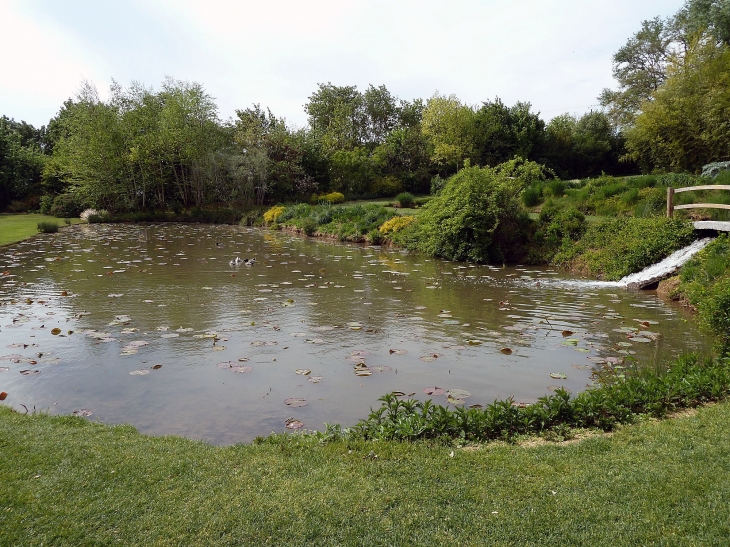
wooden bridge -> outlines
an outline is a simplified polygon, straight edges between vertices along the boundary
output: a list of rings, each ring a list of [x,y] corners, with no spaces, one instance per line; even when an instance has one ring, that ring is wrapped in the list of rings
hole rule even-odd
[[[674,210],[687,209],[693,209],[710,208],[730,210],[730,204],[708,203],[698,203],[679,205],[674,205],[673,201],[675,193],[705,190],[730,190],[730,185],[704,185],[698,186],[679,188],[676,189],[671,187],[667,187],[667,217],[672,218]],[[713,230],[730,232],[730,222],[712,221],[698,221],[694,223],[695,229],[702,230]]]

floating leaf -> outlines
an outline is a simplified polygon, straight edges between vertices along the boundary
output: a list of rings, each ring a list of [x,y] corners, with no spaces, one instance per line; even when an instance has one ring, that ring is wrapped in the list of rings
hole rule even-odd
[[[574,335],[573,331],[567,330],[563,330],[561,333],[562,336],[565,337],[571,336],[573,333]]]
[[[466,341],[468,345],[473,346],[477,346],[482,344],[483,342],[480,340],[475,339],[471,339]]]
[[[285,427],[288,429],[294,430],[302,428],[305,424],[299,420],[294,419],[290,418],[285,423]]]
[[[464,399],[455,398],[450,395],[448,396],[447,397],[447,402],[448,402],[456,406],[462,405],[466,403],[465,402]]]
[[[19,371],[21,375],[28,376],[34,376],[40,374],[40,371],[38,370],[33,370],[25,369],[27,370],[23,370]]]
[[[302,332],[292,332],[288,334],[293,337],[305,337],[306,335],[306,333]]]
[[[226,346],[214,346],[212,349],[212,351],[224,351],[226,348]]]
[[[307,376],[311,374],[311,370],[307,369],[296,369],[295,371],[297,375],[303,375]]]
[[[146,375],[150,373],[150,370],[146,369],[138,369],[140,370],[135,370],[130,372],[129,374],[132,375]]]
[[[567,379],[567,376],[563,373],[556,372],[552,372],[548,375],[552,378],[555,379]]]
[[[388,354],[404,355],[408,353],[407,350],[401,349],[390,349]]]
[[[580,340],[576,339],[566,339],[561,342],[562,345],[569,346],[577,346]]]
[[[3,392],[5,391],[1,392],[0,393],[0,401],[4,401],[7,397],[7,392]]]
[[[232,361],[224,361],[226,362],[221,362],[216,365],[218,368],[225,369],[231,368],[232,366],[236,366],[236,362]]]
[[[92,415],[91,411],[87,409],[80,409],[72,412],[72,415],[77,416],[84,417],[88,417]]]
[[[392,367],[385,365],[377,365],[379,366],[369,367],[375,372],[380,372],[378,373],[388,372],[392,371]]]
[[[51,334],[53,335],[57,335],[61,333],[61,329],[59,328],[55,328],[51,330]]]
[[[310,376],[308,379],[309,382],[314,383],[318,383],[322,381],[324,377],[320,376]]]
[[[181,336],[177,333],[168,333],[161,335],[161,338],[175,338]]]
[[[371,376],[373,373],[373,371],[366,367],[362,367],[364,368],[356,368],[354,372],[358,376]]]
[[[420,360],[426,362],[432,362],[437,360],[438,356],[438,354],[432,354],[430,355],[422,356],[421,355]]]
[[[152,370],[159,370],[164,365],[160,364],[156,364],[151,367]]]
[[[289,406],[296,407],[302,407],[307,405],[308,404],[307,400],[306,400],[302,398],[289,398],[284,400],[284,403]]]
[[[445,390],[439,387],[428,387],[423,389],[423,392],[428,395],[439,396],[444,394]]]
[[[252,371],[254,367],[246,365],[241,366],[239,365],[235,365],[230,367],[230,370],[235,373],[247,373]]]
[[[461,389],[452,389],[448,391],[448,395],[453,398],[459,399],[463,399],[467,398],[471,396],[471,393],[465,390]]]
[[[513,352],[514,351],[510,348],[506,347],[500,349],[500,352],[506,355],[511,355]]]
[[[591,368],[589,365],[573,364],[571,366],[576,369],[583,370],[587,370]]]

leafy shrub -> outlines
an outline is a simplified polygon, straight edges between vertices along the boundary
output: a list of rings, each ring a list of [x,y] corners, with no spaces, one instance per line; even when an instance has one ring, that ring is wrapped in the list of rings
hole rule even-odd
[[[657,176],[653,175],[643,175],[641,176],[631,177],[626,181],[628,186],[640,189],[645,188],[650,188],[654,187],[657,183]]]
[[[621,194],[620,197],[621,203],[627,206],[633,206],[638,202],[639,198],[639,190],[636,188],[632,188],[627,191]]]
[[[178,200],[171,200],[167,202],[167,208],[171,211],[177,215],[178,215],[182,212],[183,208],[183,204]]]
[[[339,192],[332,192],[324,194],[313,194],[310,201],[313,205],[320,203],[334,204],[343,203],[345,200],[345,195]]]
[[[374,194],[378,197],[385,197],[394,196],[403,191],[403,186],[401,182],[397,177],[390,175],[376,179],[370,188],[370,192]]]
[[[441,192],[446,183],[446,179],[444,179],[437,174],[431,179],[430,192],[432,195],[436,195]]]
[[[430,201],[431,197],[422,197],[420,198],[416,198],[413,203],[415,207],[421,207]]]
[[[13,213],[23,213],[28,211],[28,206],[25,202],[17,200],[13,200],[7,207],[8,212]]]
[[[567,185],[565,181],[555,179],[549,182],[546,187],[547,192],[551,195],[555,197],[560,197],[564,195],[567,189]]]
[[[274,206],[264,213],[263,217],[265,222],[269,224],[276,222],[278,218],[283,214],[286,208],[282,206]]]
[[[603,219],[588,226],[584,235],[576,244],[560,250],[553,260],[554,265],[581,271],[590,275],[608,280],[617,280],[631,273],[637,272],[644,268],[661,260],[673,252],[691,243],[694,238],[694,229],[691,222],[660,217],[643,219],[635,218],[617,218]]]
[[[53,203],[49,211],[51,215],[61,218],[65,217],[70,218],[74,218],[79,217],[80,213],[87,208],[82,198],[75,193],[69,192],[70,193],[60,194],[53,199]]]
[[[520,190],[537,182],[552,180],[557,178],[555,172],[544,165],[516,156],[515,158],[506,162],[497,165],[494,169],[497,174],[516,180],[516,185]]]
[[[449,179],[441,193],[426,205],[418,223],[420,235],[419,248],[426,253],[454,260],[470,260],[480,262],[492,260],[504,260],[520,249],[523,222],[526,216],[515,196],[512,186],[512,181],[488,168],[469,167],[464,169]]]
[[[409,192],[403,192],[398,194],[395,198],[401,208],[410,208],[414,205],[415,197]]]
[[[558,212],[552,217],[546,228],[546,232],[550,240],[554,243],[559,243],[565,238],[575,241],[581,238],[587,229],[587,223],[583,214],[574,207],[569,207]]]
[[[45,215],[49,215],[54,201],[54,196],[48,195],[44,195],[40,198],[39,207],[39,212]]]
[[[379,229],[373,229],[368,232],[366,238],[368,242],[373,245],[377,245],[381,243],[383,239],[383,235]]]
[[[89,214],[86,220],[90,223],[103,223],[112,221],[112,215],[108,211],[104,210],[94,211],[96,210],[90,210],[94,213]],[[131,220],[134,222],[143,221],[147,221],[147,219],[139,219],[135,218]]]
[[[51,221],[42,221],[37,224],[37,228],[40,233],[54,233],[58,232],[59,228],[59,224],[55,222]]]
[[[316,221],[311,217],[307,217],[301,222],[300,226],[302,230],[305,234],[309,236],[313,236],[317,231],[318,225]]]
[[[379,229],[379,233],[385,235],[390,233],[399,231],[406,227],[415,222],[415,217],[411,216],[395,216],[381,225]]]
[[[664,175],[660,175],[657,181],[659,186],[666,187],[686,187],[695,185],[703,181],[701,178],[685,173],[669,173]]]
[[[523,204],[527,207],[534,207],[538,205],[542,200],[542,188],[538,185],[534,184],[527,187],[522,193],[521,197]]]

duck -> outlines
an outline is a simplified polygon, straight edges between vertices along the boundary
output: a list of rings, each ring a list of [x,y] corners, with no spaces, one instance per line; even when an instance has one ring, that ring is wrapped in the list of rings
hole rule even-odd
[[[219,242],[215,242],[215,246],[219,248],[224,248],[225,246],[224,244]]]
[[[229,265],[234,266],[239,265],[244,261],[239,257],[241,256],[237,256],[229,262]]]
[[[246,266],[252,266],[255,264],[256,260],[255,256],[254,258],[246,259],[244,262]]]

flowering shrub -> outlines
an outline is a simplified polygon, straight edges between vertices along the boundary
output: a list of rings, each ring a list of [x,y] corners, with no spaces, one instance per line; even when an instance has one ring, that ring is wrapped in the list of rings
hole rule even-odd
[[[277,218],[284,212],[286,208],[282,206],[275,206],[270,209],[264,213],[263,217],[265,222],[269,224],[276,222]]]
[[[413,223],[415,220],[415,216],[395,216],[381,225],[379,228],[380,234],[386,234],[398,231]]]

